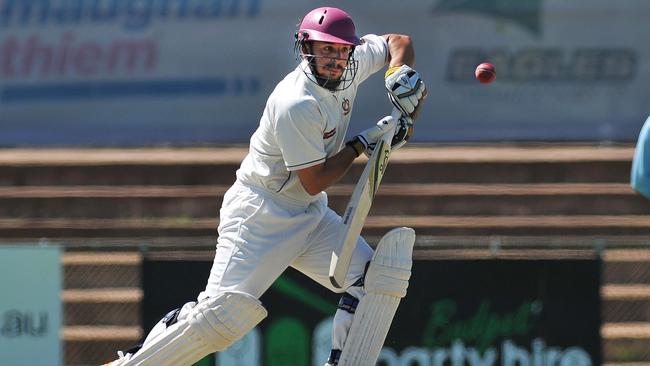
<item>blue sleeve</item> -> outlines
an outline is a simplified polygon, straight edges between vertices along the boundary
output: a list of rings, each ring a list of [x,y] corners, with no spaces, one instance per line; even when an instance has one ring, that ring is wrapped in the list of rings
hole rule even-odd
[[[633,189],[647,198],[650,199],[650,118],[649,116],[642,128],[638,139],[632,164],[631,175],[631,185]]]

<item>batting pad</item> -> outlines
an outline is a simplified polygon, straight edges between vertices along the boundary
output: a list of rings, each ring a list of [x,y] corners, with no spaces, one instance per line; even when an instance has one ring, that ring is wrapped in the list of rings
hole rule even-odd
[[[415,233],[413,229],[404,227],[391,230],[380,240],[369,266],[365,279],[366,295],[361,299],[354,315],[352,325],[339,360],[338,366],[375,366],[400,301],[406,294],[412,266],[412,253],[415,240]]]
[[[144,344],[143,348],[124,363],[117,364],[126,366],[178,366],[191,365],[211,353],[224,350],[244,335],[263,319],[267,316],[267,311],[257,299],[248,294],[236,292],[227,292],[200,302],[189,312],[188,316],[169,327],[161,334],[149,342]]]

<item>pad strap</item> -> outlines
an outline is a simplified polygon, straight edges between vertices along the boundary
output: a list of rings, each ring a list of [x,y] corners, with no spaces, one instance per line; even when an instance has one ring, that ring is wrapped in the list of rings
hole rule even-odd
[[[347,293],[344,293],[339,301],[337,308],[345,311],[351,314],[354,314],[358,305],[359,301],[357,298]]]

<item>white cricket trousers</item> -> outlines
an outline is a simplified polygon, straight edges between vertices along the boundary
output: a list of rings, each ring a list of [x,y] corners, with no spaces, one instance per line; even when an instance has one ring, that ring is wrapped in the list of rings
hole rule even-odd
[[[359,299],[365,294],[361,287],[349,287],[363,276],[366,264],[372,257],[373,251],[363,238],[359,237],[344,284],[344,289],[337,289],[331,285],[328,274],[332,250],[337,244],[337,234],[342,221],[341,217],[327,206],[327,194],[321,193],[316,201],[306,206],[290,202],[285,198],[260,188],[250,186],[237,182],[226,192],[220,213],[219,234],[215,257],[206,288],[199,296],[199,300],[227,291],[241,291],[259,298],[290,265],[332,291],[340,293],[345,290]],[[334,318],[333,331],[333,349],[342,349],[353,316],[339,310]]]

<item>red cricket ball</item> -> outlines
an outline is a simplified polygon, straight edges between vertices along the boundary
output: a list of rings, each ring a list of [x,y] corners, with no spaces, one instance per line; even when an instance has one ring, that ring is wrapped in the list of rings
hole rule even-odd
[[[485,84],[490,83],[495,80],[496,76],[496,71],[494,65],[487,62],[485,62],[478,65],[475,71],[475,76],[478,81]]]

